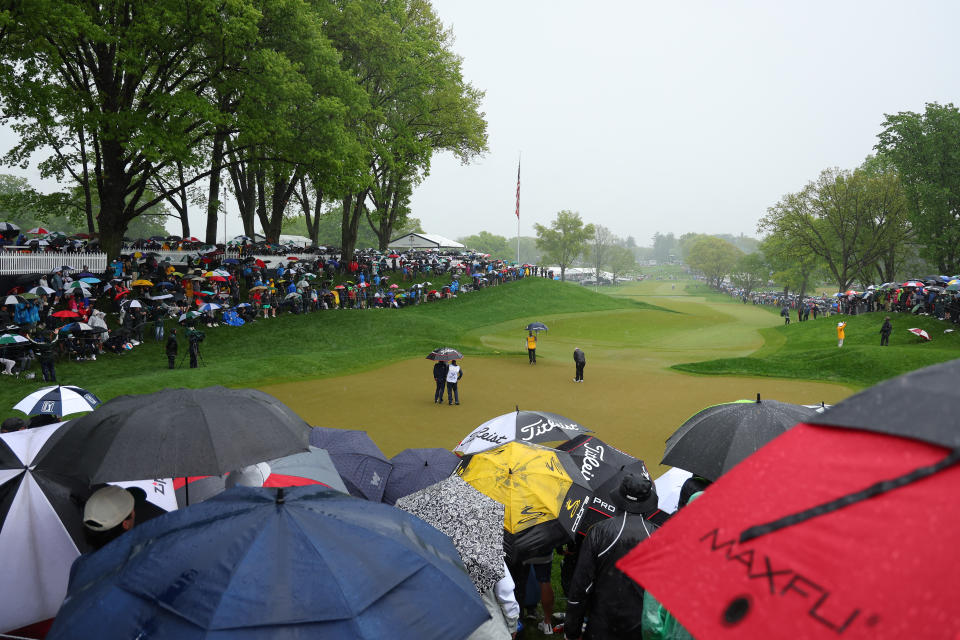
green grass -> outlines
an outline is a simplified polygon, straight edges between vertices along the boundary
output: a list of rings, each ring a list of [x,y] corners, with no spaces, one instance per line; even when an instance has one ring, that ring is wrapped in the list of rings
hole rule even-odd
[[[864,387],[912,370],[960,357],[960,332],[943,333],[955,325],[928,317],[893,313],[889,314],[894,328],[889,347],[879,347],[879,330],[886,312],[876,312],[855,316],[833,316],[761,330],[766,345],[748,357],[729,358],[673,365],[676,370],[698,374],[772,377],[837,382]],[[837,348],[836,325],[841,318],[847,321],[845,342],[842,348]],[[906,330],[914,327],[923,328],[932,338],[927,343]]]
[[[210,328],[201,349],[204,366],[197,371],[184,367],[168,371],[163,342],[147,341],[122,355],[104,354],[95,362],[57,362],[57,373],[59,382],[94,389],[103,401],[122,394],[151,392],[168,387],[253,386],[298,380],[332,377],[364,371],[410,357],[424,356],[437,346],[454,345],[472,356],[493,353],[478,337],[467,338],[472,329],[510,321],[521,328],[528,322],[550,314],[656,308],[652,304],[603,296],[581,286],[531,278],[466,294],[457,298],[398,310],[382,309],[325,311],[297,316],[288,314],[239,327]],[[12,407],[21,397],[44,384],[37,381],[1,385],[0,402]],[[187,351],[181,336],[180,356]],[[516,353],[522,352],[520,344],[515,345]]]

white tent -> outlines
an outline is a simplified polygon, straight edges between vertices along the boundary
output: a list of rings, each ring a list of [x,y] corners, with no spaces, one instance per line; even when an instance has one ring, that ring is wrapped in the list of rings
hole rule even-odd
[[[408,233],[391,241],[388,246],[395,249],[464,249],[465,245],[437,234],[415,233]]]

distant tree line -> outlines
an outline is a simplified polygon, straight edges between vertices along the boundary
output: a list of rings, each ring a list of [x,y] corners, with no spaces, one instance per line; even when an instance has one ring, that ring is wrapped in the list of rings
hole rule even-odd
[[[757,254],[746,253],[724,238],[702,236],[676,242],[687,264],[717,285],[728,277],[734,284],[750,291],[772,280],[783,288],[803,295],[816,284],[830,281],[840,292],[859,284],[891,282],[903,277],[923,275],[955,275],[960,273],[960,111],[952,104],[928,103],[923,114],[908,111],[886,116],[873,154],[855,169],[828,168],[795,193],[784,194],[757,224],[762,237]]]
[[[59,194],[19,193],[21,200],[0,202],[6,209],[28,208],[41,217],[72,209],[110,255],[116,255],[132,221],[164,204],[180,219],[182,235],[198,235],[213,244],[225,191],[231,191],[238,204],[245,234],[252,236],[257,221],[268,239],[276,240],[287,217],[302,216],[307,236],[316,241],[324,216],[340,216],[340,245],[346,253],[355,249],[361,222],[373,232],[381,249],[408,218],[411,193],[428,172],[434,152],[449,151],[465,163],[487,150],[487,126],[479,105],[483,94],[463,79],[460,58],[451,51],[452,35],[441,23],[427,0],[134,0],[101,3],[78,0],[25,0],[6,4],[0,15],[0,111],[19,139],[4,159],[8,165],[26,166],[35,152],[47,155],[38,165],[42,175],[72,185]],[[204,233],[191,233],[187,211],[198,205],[207,213]]]

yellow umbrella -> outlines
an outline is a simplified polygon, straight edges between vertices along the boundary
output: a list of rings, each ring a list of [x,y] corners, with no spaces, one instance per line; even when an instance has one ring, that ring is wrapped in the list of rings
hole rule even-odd
[[[576,465],[567,453],[537,445],[513,441],[499,447],[463,457],[456,473],[477,490],[504,505],[505,550],[512,561],[533,557],[572,537],[585,510],[591,491],[587,482]]]
[[[143,279],[139,279],[132,282],[130,286],[150,286],[150,287],[154,286],[152,282],[148,280]]]

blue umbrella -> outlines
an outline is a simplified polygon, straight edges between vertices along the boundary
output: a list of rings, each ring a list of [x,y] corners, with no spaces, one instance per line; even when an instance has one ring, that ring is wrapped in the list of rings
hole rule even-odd
[[[47,638],[75,638],[80,630],[87,637],[120,638],[224,638],[463,639],[489,617],[450,539],[414,516],[388,506],[371,504],[322,487],[306,486],[283,489],[237,487],[199,504],[155,518],[126,533],[96,553],[82,556],[73,569],[67,595]]]
[[[315,427],[310,432],[309,441],[311,445],[328,451],[337,470],[351,495],[375,502],[381,502],[388,478],[393,467],[365,431]]]
[[[101,282],[98,278],[94,277],[82,277],[80,280],[83,282],[90,284],[98,284]]]
[[[241,262],[237,259],[230,258],[222,261],[224,265],[225,264],[238,264]]]
[[[393,467],[383,494],[383,501],[389,504],[394,504],[400,498],[421,490],[450,476],[459,464],[460,458],[449,450],[438,448],[421,448],[417,449],[405,449],[389,460]]]

